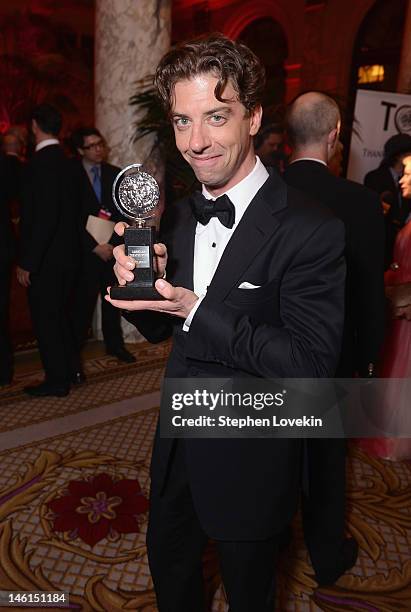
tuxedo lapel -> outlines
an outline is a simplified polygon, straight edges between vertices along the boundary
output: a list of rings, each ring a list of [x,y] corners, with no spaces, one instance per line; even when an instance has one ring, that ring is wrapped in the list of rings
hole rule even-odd
[[[195,235],[197,222],[192,213],[188,199],[186,202],[181,202],[179,205],[184,208],[186,218],[176,226],[173,242],[173,250],[175,254],[171,256],[171,260],[168,265],[168,270],[171,263],[171,273],[173,285],[184,287],[193,291],[194,248],[195,242]],[[173,260],[183,262],[183,265],[177,265],[173,271],[174,264]]]
[[[187,266],[184,266],[184,272],[186,276],[180,286],[186,287],[191,290],[195,289],[194,288],[193,278],[194,264],[194,257],[195,235],[196,228],[197,222],[193,215],[191,214],[188,220],[187,226],[187,230],[185,236],[183,236],[182,245],[186,245],[184,249],[186,252],[187,262]]]
[[[238,282],[244,271],[256,257],[267,241],[277,230],[280,224],[277,213],[287,206],[287,189],[285,183],[278,177],[270,176],[258,192],[246,210],[238,226],[235,230],[222,256],[209,288],[208,293],[222,300]]]

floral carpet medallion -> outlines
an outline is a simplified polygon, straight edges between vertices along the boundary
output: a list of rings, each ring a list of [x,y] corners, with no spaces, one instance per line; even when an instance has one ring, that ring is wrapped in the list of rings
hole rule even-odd
[[[92,452],[68,453],[61,455],[55,452],[42,450],[35,461],[24,466],[24,471],[17,475],[13,486],[0,492],[0,589],[14,591],[71,591],[67,584],[54,584],[49,578],[48,571],[39,563],[33,562],[36,549],[41,546],[59,549],[92,563],[95,570],[85,584],[83,595],[70,593],[70,608],[87,611],[136,610],[147,612],[156,610],[153,589],[138,591],[118,589],[112,590],[104,583],[108,566],[123,565],[128,562],[134,562],[145,555],[145,536],[141,532],[146,526],[148,505],[147,492],[142,490],[137,474],[142,475],[147,483],[149,471],[144,463],[133,463]],[[19,511],[30,511],[37,519],[42,537],[32,538],[20,537],[16,521]],[[129,536],[133,536],[133,540],[125,540]],[[137,546],[135,540],[134,536],[138,536]],[[107,543],[112,545],[108,550]]]
[[[52,522],[52,531],[64,533],[66,541],[79,539],[92,547],[105,538],[116,542],[122,533],[136,533],[140,531],[138,517],[148,511],[148,500],[142,493],[138,480],[125,479],[115,480],[107,473],[101,473],[96,476],[69,482],[66,489],[59,492],[59,496],[53,498],[45,504],[50,511],[43,516]]]

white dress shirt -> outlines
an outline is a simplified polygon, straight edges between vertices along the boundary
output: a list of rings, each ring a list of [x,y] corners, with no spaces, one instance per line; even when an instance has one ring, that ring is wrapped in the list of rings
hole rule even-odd
[[[40,142],[36,145],[35,150],[36,152],[48,146],[53,145],[59,144],[59,140],[55,138],[49,138]]]
[[[228,242],[236,229],[246,209],[269,176],[268,172],[257,156],[254,168],[245,178],[232,188],[225,192],[235,207],[235,223],[231,229],[224,226],[217,217],[212,217],[206,226],[198,222],[196,228],[194,252],[193,281],[194,292],[199,298],[183,325],[183,330],[188,332],[190,324],[208,289]],[[216,198],[211,195],[203,184],[202,191],[205,198],[215,200]]]
[[[94,163],[87,160],[83,157],[82,160],[82,164],[86,172],[90,182],[93,187],[94,175],[92,169],[92,168],[97,167],[99,168],[99,173],[101,178],[101,163]]]
[[[301,157],[291,161],[291,164],[301,161],[312,161],[320,163],[327,167],[328,167],[326,162],[324,160],[316,158],[308,157]]]

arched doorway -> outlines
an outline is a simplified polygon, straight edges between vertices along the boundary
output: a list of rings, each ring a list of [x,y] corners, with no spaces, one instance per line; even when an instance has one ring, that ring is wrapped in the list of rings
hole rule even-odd
[[[388,2],[384,0],[377,0],[365,17],[358,31],[354,47],[351,74],[351,91],[355,92],[356,89],[369,89],[385,91],[396,91],[401,52],[403,34],[406,12],[407,0],[395,0],[395,2]]]
[[[238,40],[242,41],[253,50],[263,63],[266,69],[267,82],[263,100],[263,105],[267,110],[274,109],[284,103],[286,85],[284,63],[288,55],[288,46],[286,37],[283,28],[277,21],[270,17],[263,17],[255,20],[247,25],[238,36]]]
[[[349,148],[354,122],[354,109],[357,89],[364,89],[386,91],[396,91],[401,52],[403,33],[407,4],[407,0],[396,0],[392,3],[385,0],[376,0],[363,19],[358,29],[354,45],[351,67],[350,82],[346,105],[343,109],[345,119],[343,123],[344,131],[342,137],[344,144],[344,169],[347,169]]]

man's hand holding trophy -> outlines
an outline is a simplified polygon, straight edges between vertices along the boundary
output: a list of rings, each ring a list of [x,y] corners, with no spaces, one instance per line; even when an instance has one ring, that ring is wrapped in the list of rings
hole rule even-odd
[[[142,164],[133,164],[124,168],[117,176],[113,185],[113,200],[122,215],[133,221],[130,227],[125,222],[116,223],[115,230],[117,234],[124,237],[124,244],[114,248],[113,254],[116,260],[114,270],[119,284],[109,288],[105,299],[115,306],[125,310],[154,310],[186,318],[199,298],[193,292],[181,287],[174,287],[164,280],[167,262],[167,250],[164,244],[155,242],[156,230],[155,225],[145,225],[149,220],[155,218],[160,194],[158,183],[150,174],[141,170]]]

